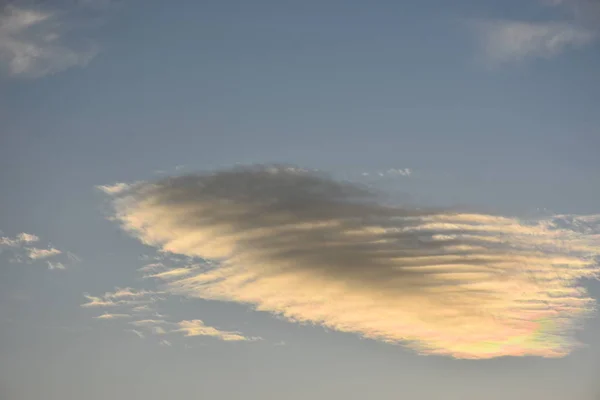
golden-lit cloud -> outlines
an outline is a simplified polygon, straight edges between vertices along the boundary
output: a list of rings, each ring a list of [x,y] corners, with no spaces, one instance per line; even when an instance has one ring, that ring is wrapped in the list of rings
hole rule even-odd
[[[0,236],[0,253],[6,250],[8,254],[13,255],[9,262],[16,263],[25,263],[30,264],[41,260],[45,260],[49,270],[63,270],[67,269],[67,265],[74,265],[82,260],[73,253],[68,251],[65,253],[49,244],[44,248],[34,246],[41,240],[38,236],[23,232],[13,237],[5,236]],[[62,261],[56,260],[59,255]]]
[[[143,183],[114,192],[115,217],[124,229],[145,243],[163,251],[217,261],[188,271],[152,269],[168,293],[205,299],[238,302],[285,317],[291,321],[312,323],[378,340],[407,346],[420,353],[479,359],[506,356],[564,357],[578,345],[572,334],[593,311],[595,303],[581,284],[582,279],[599,277],[600,236],[570,228],[555,220],[527,221],[500,216],[442,210],[413,209],[383,205],[364,188],[298,169],[283,167],[254,167],[229,170],[205,175],[190,175]],[[193,333],[195,325],[183,325],[177,328]]]
[[[93,318],[107,320],[109,320],[127,318],[131,317],[130,316],[129,314],[117,314],[105,313],[101,315]]]
[[[173,332],[182,332],[186,336],[207,336],[214,337],[220,340],[227,341],[240,341],[257,340],[257,338],[248,338],[237,332],[223,331],[210,326],[205,325],[202,320],[183,320],[177,324],[179,328]]]
[[[93,296],[84,292],[84,296],[88,301],[80,306],[84,307],[103,307],[136,306],[145,306],[155,302],[160,299],[157,292],[146,290],[138,290],[130,288],[116,288],[115,292],[107,292],[101,296]]]

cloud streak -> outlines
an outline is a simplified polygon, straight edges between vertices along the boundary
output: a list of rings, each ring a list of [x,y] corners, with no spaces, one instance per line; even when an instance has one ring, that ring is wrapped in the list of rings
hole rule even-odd
[[[179,328],[172,332],[182,332],[186,337],[199,336],[207,336],[216,338],[223,341],[241,341],[258,340],[258,338],[249,338],[244,336],[238,332],[223,331],[210,326],[205,325],[203,321],[195,319],[197,320],[187,320],[181,321],[177,324]]]
[[[187,337],[212,337],[222,341],[230,342],[243,341],[251,341],[262,340],[258,337],[247,337],[239,332],[221,330],[217,328],[207,325],[201,320],[196,319],[192,320],[182,320],[178,322],[172,322],[164,320],[148,319],[132,321],[129,324],[158,336],[170,334],[180,333]],[[139,337],[140,335],[141,331],[136,331]]]
[[[329,328],[387,342],[402,344],[420,353],[479,359],[503,356],[526,356],[561,357],[578,347],[572,334],[593,311],[595,303],[580,284],[582,278],[597,278],[600,272],[597,262],[599,237],[564,228],[551,221],[526,222],[499,216],[438,210],[408,209],[380,205],[370,193],[363,188],[293,168],[279,167],[253,167],[228,170],[206,175],[190,175],[141,184],[114,197],[115,216],[124,229],[145,243],[167,252],[219,261],[217,266],[201,268],[189,274],[172,276],[163,286],[168,293],[199,298],[243,303],[294,321],[321,324]]]
[[[0,63],[5,64],[9,74],[15,76],[29,78],[37,78],[62,71],[72,67],[82,67],[86,65],[95,57],[98,51],[94,45],[77,45],[66,38],[65,23],[58,12],[54,12],[38,9],[19,7],[10,4],[0,11]]]
[[[600,2],[593,0],[535,0],[539,5],[553,7],[563,14],[561,18],[553,20],[532,21],[518,20],[486,20],[478,21],[474,25],[486,62],[491,65],[522,62],[533,59],[548,59],[556,56],[570,49],[582,48],[595,42],[600,36]]]
[[[50,245],[45,248],[35,247],[35,244],[39,242],[40,238],[35,235],[23,232],[14,237],[4,236],[0,236],[0,252],[5,251],[14,256],[10,261],[14,263],[32,263],[41,260],[45,260],[49,270],[65,270],[68,264],[76,264],[82,260],[71,252],[67,252],[63,257],[63,261],[57,261],[56,257],[63,254],[62,250],[57,249]]]
[[[145,290],[138,290],[130,288],[116,288],[115,292],[107,292],[101,296],[93,296],[85,292],[83,296],[87,299],[87,303],[82,304],[81,307],[87,308],[100,307],[119,307],[146,306],[160,299],[159,294],[161,293]]]
[[[547,59],[555,56],[570,48],[579,48],[589,44],[596,38],[596,33],[592,30],[580,25],[570,22],[546,22],[500,21],[482,21],[476,24],[478,36],[486,59],[489,63],[498,64],[517,62],[535,58],[542,58]]]

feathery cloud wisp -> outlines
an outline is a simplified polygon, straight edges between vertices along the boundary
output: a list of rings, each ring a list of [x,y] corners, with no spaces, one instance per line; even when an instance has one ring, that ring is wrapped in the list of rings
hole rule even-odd
[[[64,254],[61,250],[57,249],[50,245],[45,248],[34,247],[34,244],[40,241],[39,237],[35,235],[23,232],[13,237],[0,237],[0,252],[4,250],[13,255],[11,262],[22,263],[32,263],[39,260],[45,260],[47,265],[49,270],[65,270],[68,264],[73,264],[81,261],[81,259],[71,252],[66,252],[66,256],[62,256],[62,261],[57,261],[55,257]],[[53,260],[46,260],[50,258]]]
[[[57,255],[62,253],[61,251],[55,248],[50,247],[50,248],[45,249],[35,248],[25,248],[28,254],[28,257],[33,260],[43,259]]]
[[[242,335],[238,332],[223,331],[210,326],[205,325],[203,321],[195,319],[197,320],[185,320],[181,321],[177,324],[179,328],[172,332],[183,332],[185,336],[191,337],[192,336],[207,336],[214,337],[220,340],[227,341],[242,341],[257,340],[257,338],[249,338]]]
[[[93,46],[76,46],[72,43],[68,43],[65,39],[64,23],[57,13],[36,9],[22,8],[10,4],[0,12],[0,63],[6,64],[8,71],[11,75],[31,78],[35,78],[62,71],[69,68],[77,66],[81,67],[87,65],[97,54],[97,48]]]
[[[596,36],[594,31],[570,22],[536,22],[514,21],[484,21],[477,24],[477,30],[486,60],[491,63],[496,64],[510,62],[517,62],[532,58],[550,58],[559,54],[569,48],[577,48],[589,44]]]
[[[464,358],[483,358],[531,355],[549,357],[564,356],[578,345],[571,334],[592,311],[595,303],[579,283],[582,278],[598,278],[600,268],[594,259],[599,253],[599,238],[564,228],[548,222],[526,222],[511,218],[473,213],[460,213],[441,210],[407,209],[380,205],[365,189],[293,168],[241,168],[204,175],[190,175],[141,184],[114,197],[117,217],[123,228],[147,244],[166,252],[218,260],[220,265],[169,280],[165,285],[166,292],[205,299],[240,302],[283,316],[292,321],[309,322],[383,341],[403,344],[423,354],[436,354]]]
[[[110,320],[114,319],[127,318],[132,317],[128,314],[117,314],[105,313],[101,315],[93,318],[97,319]]]
[[[159,299],[158,292],[143,290],[137,290],[130,288],[116,288],[115,292],[107,292],[101,296],[93,296],[87,293],[84,293],[84,297],[89,301],[81,305],[81,307],[107,307],[130,306],[141,306],[150,304],[155,302]]]

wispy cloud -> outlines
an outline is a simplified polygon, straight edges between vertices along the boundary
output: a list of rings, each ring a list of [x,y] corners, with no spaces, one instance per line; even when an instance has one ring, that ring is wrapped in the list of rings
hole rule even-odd
[[[145,337],[145,335],[141,332],[135,329],[129,329],[126,331],[131,332],[138,336],[140,339],[144,339]]]
[[[160,299],[159,292],[157,292],[146,290],[138,290],[130,288],[116,288],[115,292],[107,292],[101,296],[93,296],[84,292],[84,296],[88,301],[80,306],[84,307],[108,307],[131,306],[141,306],[153,303]]]
[[[223,341],[245,341],[256,340],[259,338],[249,338],[242,335],[238,332],[223,331],[210,326],[205,325],[202,320],[183,320],[177,324],[179,328],[173,332],[183,332],[185,336],[191,337],[192,336],[208,336],[216,338]]]
[[[20,247],[25,244],[33,243],[39,241],[39,237],[31,234],[25,233],[20,233],[13,238],[7,237],[0,237],[0,246],[13,247]]]
[[[151,334],[160,336],[169,334],[180,333],[187,337],[192,337],[201,336],[212,337],[222,341],[232,342],[237,341],[254,341],[262,339],[258,337],[247,337],[239,332],[226,331],[207,325],[201,320],[196,319],[192,320],[184,320],[177,322],[172,322],[161,319],[145,319],[143,320],[132,321],[129,323],[137,328],[145,330]]]
[[[33,245],[41,240],[35,235],[23,232],[13,237],[5,236],[0,236],[0,252],[4,250],[13,256],[11,261],[15,263],[32,263],[39,260],[44,260],[50,258],[54,259],[46,261],[49,270],[63,270],[67,268],[67,264],[74,264],[81,261],[75,254],[68,252],[64,256],[62,251],[49,244],[46,248],[36,247]],[[62,255],[62,261],[55,260],[58,255]]]
[[[413,171],[409,168],[391,168],[385,171],[369,172],[364,172],[360,175],[367,177],[366,176],[389,177],[408,177],[412,175]]]
[[[65,265],[61,262],[57,262],[47,261],[48,269],[53,270],[64,270],[66,269]]]
[[[96,186],[97,189],[105,193],[110,194],[117,194],[127,190],[131,187],[131,185],[125,183],[120,182],[110,185],[100,185]]]
[[[134,326],[145,330],[154,335],[165,335],[168,333],[165,328],[176,325],[174,323],[163,320],[149,319],[145,319],[143,320],[139,320],[130,322],[130,324]]]
[[[131,316],[128,314],[104,313],[102,315],[94,317],[94,318],[98,319],[109,320],[126,318],[130,318]]]
[[[34,248],[25,248],[28,254],[28,257],[33,260],[43,259],[57,255],[62,253],[61,251],[55,248],[51,247],[50,247],[46,249]]]
[[[280,315],[292,321],[317,323],[336,330],[354,332],[368,338],[403,344],[423,354],[434,354],[465,358],[483,358],[530,355],[560,358],[578,346],[573,333],[593,310],[595,304],[579,281],[600,276],[600,268],[594,258],[600,254],[600,236],[561,225],[557,220],[533,221],[475,213],[460,213],[442,210],[408,209],[381,205],[363,188],[294,168],[252,167],[222,171],[210,174],[176,177],[137,186],[114,197],[116,216],[126,231],[162,251],[220,261],[218,265],[165,281],[164,290],[172,294],[206,299],[238,302]],[[170,330],[207,332],[200,322],[188,321]]]
[[[486,61],[496,65],[509,62],[518,62],[534,58],[551,58],[570,48],[579,48],[592,42],[596,37],[596,33],[588,28],[569,22],[535,22],[498,20],[500,21],[480,21],[476,26]]]
[[[600,37],[600,2],[593,0],[534,0],[541,6],[549,6],[563,11],[562,18],[551,20],[532,21],[520,20],[489,20],[479,21],[474,24],[478,38],[480,42],[484,59],[490,65],[520,62],[533,59],[548,59],[556,56],[570,49],[577,49],[591,44]]]
[[[132,321],[131,324],[138,327],[154,327],[156,326],[168,324],[167,321],[163,320],[147,319],[142,320]]]
[[[67,32],[64,12],[13,5],[9,5],[0,10],[0,63],[6,65],[8,71],[11,75],[30,78],[36,78],[65,70],[72,67],[82,67],[86,65],[95,57],[98,52],[97,46],[90,44],[78,43],[77,36]]]

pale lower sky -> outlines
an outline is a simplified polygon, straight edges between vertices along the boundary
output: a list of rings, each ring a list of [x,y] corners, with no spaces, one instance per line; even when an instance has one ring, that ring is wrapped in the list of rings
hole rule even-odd
[[[600,40],[600,6],[593,0],[457,1],[314,1],[294,2],[90,0],[41,2],[12,0],[0,7],[0,384],[0,398],[9,400],[213,398],[218,399],[505,399],[594,400],[600,397],[600,319],[593,309],[600,293],[597,280],[600,226],[600,130]],[[356,188],[339,182],[363,185],[383,197],[360,207],[353,203]],[[447,210],[403,222],[406,211],[432,206]],[[469,263],[439,242],[456,240],[469,252]],[[239,167],[275,163],[294,165],[305,170],[247,168]],[[165,177],[217,171],[216,176],[196,175],[163,183]],[[419,260],[438,255],[435,266]],[[430,244],[414,248],[426,235]]]

